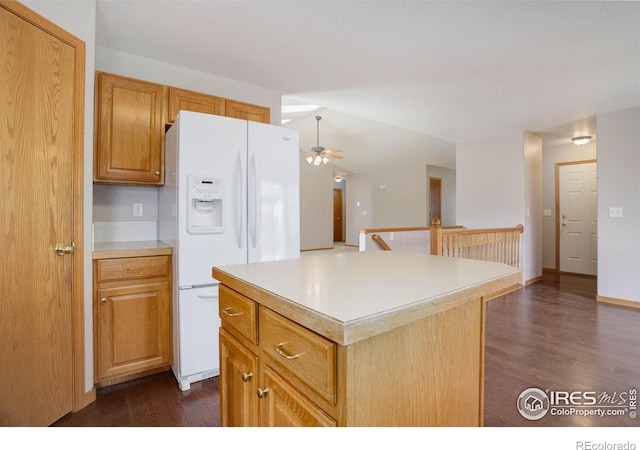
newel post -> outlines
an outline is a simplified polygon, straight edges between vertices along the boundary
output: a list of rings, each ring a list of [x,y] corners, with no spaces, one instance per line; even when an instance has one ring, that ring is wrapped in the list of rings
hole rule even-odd
[[[442,237],[442,233],[441,222],[439,218],[435,217],[432,222],[430,229],[430,255],[437,255],[441,256],[443,254]]]

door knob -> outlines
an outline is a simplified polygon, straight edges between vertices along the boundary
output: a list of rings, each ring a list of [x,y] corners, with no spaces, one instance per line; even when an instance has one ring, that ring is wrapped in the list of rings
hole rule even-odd
[[[74,252],[75,250],[75,245],[72,241],[71,245],[68,245],[68,246],[63,243],[58,243],[54,249],[57,254],[61,256],[66,254],[70,254]]]
[[[561,224],[563,227],[567,226],[567,223],[566,222],[562,222]]]
[[[562,217],[564,219],[568,218],[567,217],[566,214],[563,214]]]
[[[265,389],[258,388],[257,390],[257,394],[259,398],[264,398],[269,392],[269,388],[263,388]]]

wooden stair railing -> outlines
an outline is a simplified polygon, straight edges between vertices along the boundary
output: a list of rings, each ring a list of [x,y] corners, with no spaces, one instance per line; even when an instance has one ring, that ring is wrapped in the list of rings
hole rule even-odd
[[[374,241],[378,243],[383,250],[392,250],[391,248],[384,240],[381,236],[377,234],[374,234],[371,236]]]
[[[432,223],[430,235],[430,253],[434,255],[454,257],[504,263],[520,269],[520,239],[524,228],[522,224],[512,228],[471,229],[453,230],[443,230],[440,225],[440,220],[435,218]]]

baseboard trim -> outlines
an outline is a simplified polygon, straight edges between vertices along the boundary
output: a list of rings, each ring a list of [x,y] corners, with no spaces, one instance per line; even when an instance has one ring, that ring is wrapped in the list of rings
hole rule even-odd
[[[596,299],[598,302],[633,308],[640,309],[640,302],[636,301],[629,300],[597,295]]]
[[[544,273],[558,274],[558,270],[555,268],[544,268],[543,266],[542,271]]]
[[[541,281],[543,277],[541,274],[540,276],[532,278],[526,281],[525,280],[524,286],[528,286],[534,283]]]
[[[333,247],[323,247],[325,248],[320,248],[302,249],[300,250],[301,254],[303,252],[317,251],[322,250],[331,250],[335,248]]]

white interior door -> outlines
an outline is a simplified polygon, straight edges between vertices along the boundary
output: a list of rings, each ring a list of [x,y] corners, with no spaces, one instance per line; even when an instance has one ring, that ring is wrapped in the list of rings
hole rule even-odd
[[[562,165],[558,165],[559,231],[559,271],[564,272],[592,275],[597,275],[597,166],[595,162]]]

